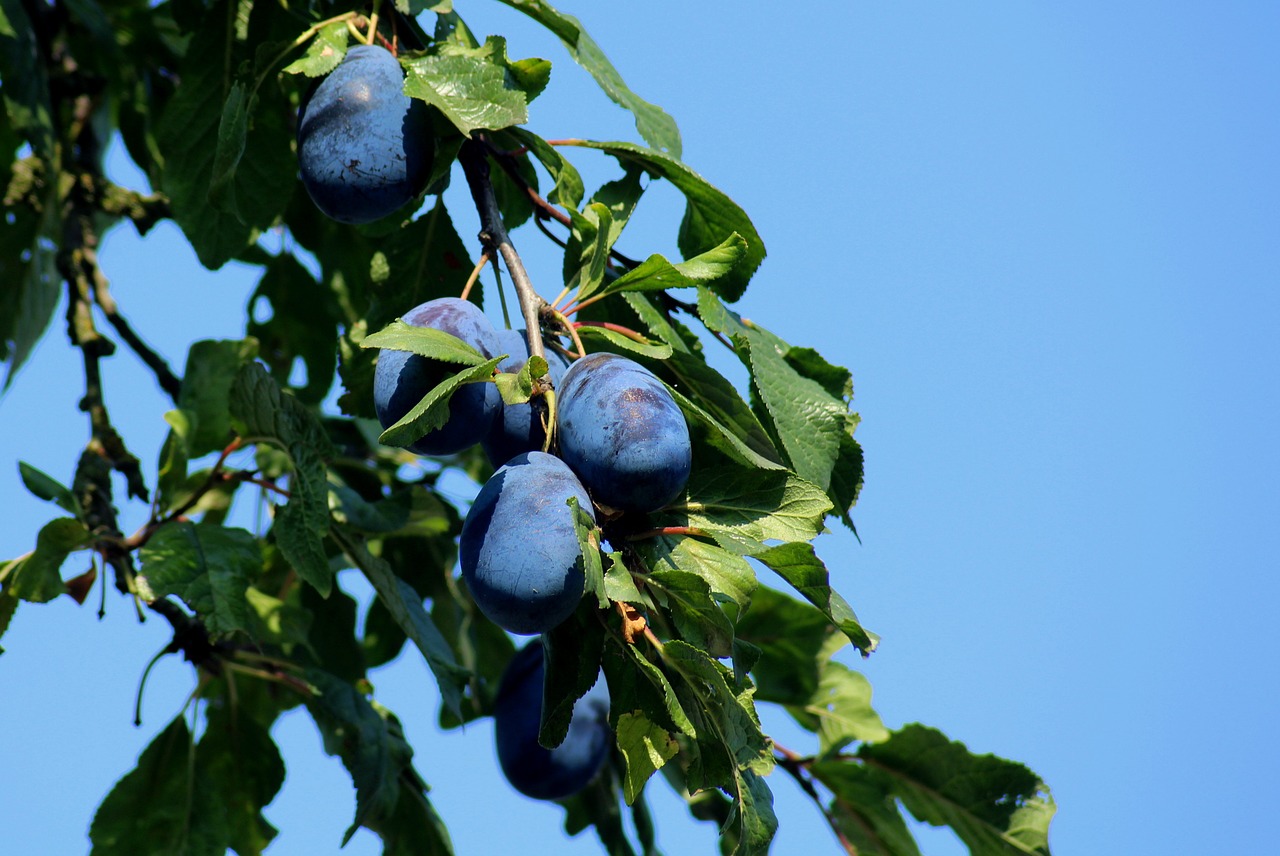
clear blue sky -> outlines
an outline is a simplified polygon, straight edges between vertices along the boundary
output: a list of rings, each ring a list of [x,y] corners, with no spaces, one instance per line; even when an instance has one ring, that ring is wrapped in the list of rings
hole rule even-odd
[[[884,643],[864,667],[889,725],[922,720],[970,746],[1026,762],[1050,784],[1060,807],[1050,841],[1058,855],[1260,853],[1273,841],[1280,689],[1272,652],[1280,511],[1280,444],[1274,440],[1280,384],[1280,6],[1270,3],[681,3],[561,3],[582,19],[634,88],[680,121],[689,163],[749,211],[770,252],[740,308],[748,316],[854,370],[867,482],[855,516],[864,543],[837,532],[819,542],[837,585]],[[159,620],[138,628],[129,604],[112,597],[106,622],[68,601],[20,608],[0,655],[0,827],[13,853],[83,853],[92,809],[192,689],[190,668],[170,657],[157,670],[145,700],[143,729],[131,727],[133,694],[144,662],[169,639]],[[438,733],[433,681],[414,655],[374,675],[379,698],[402,717],[459,853],[597,853],[593,837],[562,841],[559,809],[514,795],[495,771],[489,729]],[[67,482],[88,427],[76,408],[79,368],[59,318],[0,406],[0,557],[24,553],[55,510],[24,493],[15,473],[19,457]],[[191,339],[242,336],[248,272],[205,273],[168,227],[143,244],[124,228],[111,235],[101,255],[124,313],[178,367]],[[322,756],[314,726],[295,713],[277,727],[290,777],[266,815],[283,831],[273,855],[334,853],[355,803],[339,761]],[[496,3],[457,0],[474,30],[509,34],[512,56],[543,55],[555,63],[551,87],[533,106],[531,128],[545,137],[635,138],[629,122],[555,44]],[[105,369],[112,414],[134,450],[159,450],[166,406],[149,376],[123,351]],[[782,821],[775,853],[837,852],[817,813],[780,773],[771,779]],[[655,186],[619,247],[633,255],[673,251],[678,199]],[[655,779],[660,845],[670,854],[713,853],[713,829],[692,823]],[[534,230],[514,235],[549,295],[559,268]],[[963,852],[946,833],[922,838],[928,856]],[[805,752],[805,740],[773,715],[779,740]],[[362,831],[344,852],[377,854],[377,840]],[[581,154],[589,182],[610,165]],[[461,184],[450,191],[455,212],[468,207]]]

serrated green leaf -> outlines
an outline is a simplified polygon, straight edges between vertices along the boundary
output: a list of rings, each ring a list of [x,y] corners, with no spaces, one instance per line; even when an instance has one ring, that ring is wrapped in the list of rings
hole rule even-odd
[[[617,731],[617,716],[628,711],[642,710],[651,721],[692,738],[697,738],[698,732],[665,674],[632,645],[606,645],[601,663],[607,676],[611,699],[611,722]]]
[[[736,314],[726,308],[710,290],[699,287],[699,315],[709,329],[731,336],[740,357],[751,372],[752,384],[769,422],[795,472],[825,490],[829,487],[837,461],[842,453],[842,440],[849,432],[848,401],[834,396],[819,382],[801,374],[787,358],[791,346],[756,325],[744,323]]]
[[[739,769],[750,768],[761,774],[769,772],[774,766],[770,740],[762,733],[753,702],[753,688],[735,690],[731,670],[711,658],[708,653],[680,640],[670,640],[663,645],[662,660],[688,679],[701,698],[707,711],[715,717],[718,740],[722,743]]]
[[[588,71],[611,100],[633,113],[637,130],[646,142],[678,159],[681,155],[681,143],[679,131],[674,120],[660,108],[642,99],[627,87],[621,76],[575,17],[558,11],[543,0],[501,0],[506,4],[524,13],[554,33],[563,43],[575,61]]]
[[[233,432],[230,409],[230,392],[236,376],[243,366],[257,355],[258,344],[255,339],[238,340],[203,340],[193,343],[189,349],[177,406],[192,415],[192,431],[187,440],[187,454],[193,459],[215,451],[220,451],[230,442]]]
[[[551,65],[541,60],[527,61],[513,68],[506,55],[506,39],[490,35],[482,46],[472,49],[452,43],[440,44],[436,53],[413,58],[406,63],[405,93],[435,107],[448,118],[461,133],[470,137],[473,131],[483,129],[497,130],[526,123],[528,119],[527,104],[546,85]]]
[[[79,502],[70,490],[42,471],[22,461],[18,461],[19,473],[25,487],[34,495],[41,499],[53,502],[66,511],[78,517],[82,514]]]
[[[308,77],[321,77],[334,70],[342,61],[347,51],[349,31],[345,21],[339,21],[321,28],[309,44],[305,55],[283,69],[283,73],[296,74],[301,73]]]
[[[225,807],[196,768],[191,734],[180,714],[143,751],[135,768],[116,783],[97,810],[89,830],[92,845],[91,856],[135,856],[140,853],[161,853],[185,856],[224,856],[230,843],[230,831]]]
[[[269,441],[286,451],[293,469],[288,502],[278,510],[273,528],[275,539],[285,557],[302,579],[326,596],[332,586],[333,569],[329,566],[323,540],[329,529],[328,488],[325,472],[325,459],[332,454],[332,445],[317,418],[294,396],[284,393],[259,364],[251,362],[245,364],[236,374],[229,393],[229,412],[241,430],[241,436],[258,442]]]
[[[1046,785],[1026,766],[991,755],[972,755],[962,743],[950,741],[940,731],[913,723],[894,733],[886,742],[861,745],[857,755],[917,819],[934,826],[950,826],[974,856],[1020,856],[1027,854],[1049,855],[1048,828],[1056,807]]]
[[[335,481],[335,477],[330,473],[329,504],[332,517],[339,522],[368,533],[392,533],[403,529],[409,522],[412,510],[410,493],[403,492],[372,502],[366,500],[356,491]]]
[[[652,571],[646,578],[649,591],[669,612],[681,639],[700,648],[713,657],[724,658],[731,656],[734,629],[723,611],[713,600],[710,587],[700,575],[682,570]]]
[[[745,555],[754,555],[765,549],[765,541],[810,541],[823,529],[822,521],[831,507],[830,501],[818,487],[786,471],[751,469],[724,464],[714,467],[696,466],[688,483],[685,502],[674,504],[655,514],[657,525],[691,527],[709,534],[722,546]]]
[[[381,444],[393,446],[407,446],[415,442],[429,432],[443,426],[449,417],[449,402],[453,393],[466,382],[488,382],[502,358],[493,358],[477,365],[468,367],[444,379],[429,391],[425,397],[398,421],[382,432],[378,439]]]
[[[570,506],[575,528],[575,532],[583,559],[585,580],[584,591],[595,596],[599,608],[604,609],[609,607],[609,601],[604,588],[603,564],[600,553],[600,535],[594,519],[579,504],[576,497],[570,496],[566,502]]]
[[[500,372],[493,377],[505,405],[510,406],[528,403],[532,396],[534,381],[547,373],[549,369],[544,357],[532,356],[523,363],[519,371],[514,373]]]
[[[679,744],[669,732],[653,723],[640,710],[621,714],[618,718],[616,741],[625,763],[625,775],[623,783],[624,800],[629,805],[634,804],[648,779],[679,751]]]
[[[679,570],[695,574],[705,581],[713,595],[736,603],[740,612],[748,609],[758,585],[755,574],[744,558],[723,548],[692,537],[680,535],[664,535],[635,542],[635,548],[644,560],[650,571]]]
[[[686,416],[691,432],[740,463],[754,468],[783,471],[782,465],[771,458],[762,454],[723,424],[716,418],[675,388],[668,386],[668,388]]]
[[[0,294],[0,330],[3,334],[0,351],[9,361],[4,385],[7,389],[44,334],[62,295],[62,282],[56,264],[57,249],[61,242],[62,222],[57,180],[49,179],[41,204],[43,210],[37,214],[25,206],[6,206],[6,216],[0,218],[0,273],[6,276],[6,287]]]
[[[720,278],[730,274],[747,254],[747,241],[735,232],[720,245],[685,261],[673,264],[660,254],[654,254],[638,266],[607,285],[601,290],[601,294],[609,294],[631,291],[653,291],[711,285]]]
[[[485,357],[471,345],[445,331],[429,327],[416,326],[397,320],[375,333],[368,335],[361,343],[361,347],[406,351],[427,358],[469,366],[476,366],[485,362]]]
[[[624,142],[604,142],[575,140],[573,144],[608,152],[625,165],[633,164],[670,181],[686,198],[686,209],[677,237],[678,247],[687,260],[718,247],[736,233],[746,241],[745,254],[733,269],[716,280],[713,286],[714,292],[729,302],[737,301],[745,291],[748,282],[765,257],[766,251],[762,240],[746,213],[725,194],[677,159],[661,152]]]
[[[766,550],[753,556],[776,572],[794,588],[828,617],[834,626],[846,635],[865,656],[873,652],[878,644],[879,638],[863,628],[849,605],[840,594],[830,587],[828,571],[810,543],[787,543]]]
[[[766,781],[752,770],[738,770],[735,779],[735,793],[736,799],[735,812],[729,821],[737,826],[736,834],[737,844],[733,852],[742,856],[762,855],[767,853],[778,826],[777,818],[773,808],[772,794]]]
[[[14,614],[15,614],[19,601],[17,597],[10,595],[7,589],[0,588],[0,637],[2,637],[7,630]],[[4,654],[4,648],[0,645],[0,654]]]
[[[609,554],[610,563],[604,573],[603,586],[606,597],[611,601],[624,603],[637,604],[642,603],[642,597],[630,572],[625,565],[620,554],[616,552]]]
[[[140,595],[147,603],[172,595],[180,597],[201,619],[211,634],[221,635],[250,630],[253,614],[245,595],[249,582],[262,571],[263,560],[257,539],[246,530],[199,523],[177,521],[161,526],[140,551],[141,572],[137,579]]]
[[[47,602],[66,592],[59,570],[70,554],[89,545],[93,540],[93,535],[80,520],[72,518],[58,518],[44,525],[38,534],[35,551],[0,565],[0,580],[3,584],[5,594],[27,601],[41,603]]]
[[[611,210],[601,202],[591,202],[581,212],[571,211],[571,236],[564,255],[564,278],[567,285],[577,288],[577,299],[582,300],[592,295],[603,285],[614,233]]]

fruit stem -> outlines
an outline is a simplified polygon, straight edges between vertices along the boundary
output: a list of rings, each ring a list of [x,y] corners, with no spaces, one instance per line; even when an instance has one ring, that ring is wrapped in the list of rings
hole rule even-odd
[[[367,45],[372,45],[377,34],[378,18],[378,14],[375,10],[370,16],[368,30],[363,43]]]
[[[594,327],[610,330],[626,337],[641,344],[650,344],[649,340],[641,334],[627,327],[609,322],[572,322],[575,329],[583,326]]]
[[[551,308],[548,313],[563,329],[570,338],[579,356],[586,356],[586,351],[576,329],[576,325],[572,322],[562,313]]]
[[[487,248],[481,255],[479,260],[470,274],[460,295],[461,300],[467,300],[470,292],[472,288],[478,279],[479,275],[491,257]]]

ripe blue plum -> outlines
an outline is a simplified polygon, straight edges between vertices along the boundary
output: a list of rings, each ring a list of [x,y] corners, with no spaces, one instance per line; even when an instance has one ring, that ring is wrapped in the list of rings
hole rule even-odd
[[[542,641],[535,640],[515,654],[502,675],[494,708],[495,738],[500,766],[509,782],[521,793],[537,799],[561,799],[579,792],[593,779],[604,763],[612,736],[608,723],[609,699],[603,680],[598,680],[593,688],[575,703],[566,738],[557,748],[549,750],[537,743],[544,690],[544,657]]]
[[[374,381],[374,401],[376,414],[383,427],[389,427],[401,419],[440,381],[462,369],[460,365],[443,363],[404,351],[384,350],[379,352]],[[449,405],[449,416],[446,424],[427,433],[407,447],[420,454],[429,455],[451,454],[472,446],[488,433],[499,412],[501,399],[494,383],[466,383],[452,395]],[[468,301],[450,297],[431,300],[411,310],[401,318],[407,324],[438,329],[451,334],[472,346],[487,358],[500,354],[497,332],[480,309]]]
[[[558,393],[559,449],[564,460],[582,481],[597,502],[619,510],[648,512],[661,508],[679,496],[687,482],[691,465],[690,435],[682,411],[662,382],[645,367],[627,358],[601,352],[577,360],[566,373]]]
[[[376,44],[351,47],[338,67],[318,84],[300,108],[297,131],[299,165],[303,183],[318,208],[332,219],[351,224],[367,223],[390,214],[421,192],[427,183],[434,154],[434,142],[425,103],[403,94],[403,71],[393,54]]]
[[[532,405],[502,405],[500,417],[495,420],[492,430],[481,442],[490,462],[497,468],[520,453],[542,449],[546,434],[540,420],[534,418]],[[499,371],[513,373],[520,371],[529,356],[528,342],[525,330],[498,329],[497,333],[500,343],[499,353],[509,353],[509,358],[499,365]],[[545,354],[553,384],[558,388],[562,377],[569,366],[569,360],[557,351],[547,348]]]
[[[519,455],[497,470],[482,487],[464,521],[459,547],[461,571],[475,601],[485,616],[512,633],[530,635],[549,631],[570,615],[583,595],[585,584],[583,560],[570,509],[566,503],[570,495],[595,520],[589,497],[576,476],[559,458],[537,451]]]

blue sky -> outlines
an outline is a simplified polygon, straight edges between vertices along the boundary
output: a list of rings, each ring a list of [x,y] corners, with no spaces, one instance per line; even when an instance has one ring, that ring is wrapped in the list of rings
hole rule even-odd
[[[1259,853],[1271,838],[1280,690],[1269,646],[1279,587],[1274,545],[1280,511],[1280,445],[1274,441],[1280,369],[1280,53],[1280,7],[1262,3],[1173,4],[721,3],[565,3],[639,92],[681,123],[687,162],[744,206],[770,251],[740,308],[743,314],[853,370],[867,483],[855,516],[863,544],[840,531],[819,539],[835,583],[884,643],[864,667],[888,725],[924,721],[971,747],[1026,762],[1050,784],[1060,807],[1050,840],[1058,854]],[[0,656],[0,826],[17,853],[80,853],[93,808],[192,689],[190,669],[171,657],[159,666],[144,701],[144,728],[131,727],[133,697],[143,664],[169,638],[158,620],[138,628],[130,604],[112,598],[106,622],[68,601],[19,609]],[[414,656],[374,675],[379,699],[401,715],[459,852],[597,853],[590,836],[562,841],[559,810],[514,795],[495,771],[488,728],[438,733],[431,676]],[[124,313],[178,367],[191,339],[240,336],[252,277],[244,271],[204,272],[168,225],[145,243],[118,229],[100,254]],[[58,319],[0,406],[1,556],[22,554],[55,510],[24,493],[14,463],[19,457],[66,481],[88,430],[76,407],[80,367]],[[278,726],[290,778],[266,814],[283,832],[271,854],[334,853],[354,806],[348,778],[303,716]],[[533,106],[530,128],[545,137],[635,138],[629,122],[555,44],[496,3],[456,3],[475,31],[507,34],[511,56],[543,55],[555,63],[551,87]],[[104,368],[115,422],[153,474],[166,406],[149,376],[123,351]],[[837,852],[818,814],[780,773],[771,780],[782,820],[775,853]],[[655,184],[618,246],[631,255],[673,251],[679,199]],[[713,852],[713,830],[688,821],[661,781],[653,783],[661,846],[669,853]],[[534,230],[514,234],[547,295],[560,267]],[[963,852],[945,832],[921,836],[928,856]],[[608,178],[609,161],[581,153],[588,184]],[[804,738],[773,715],[779,741],[805,752]],[[377,840],[362,831],[344,852],[377,854]],[[468,204],[460,181],[447,197],[458,213]]]

